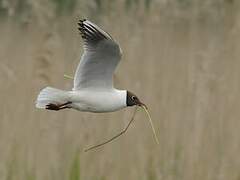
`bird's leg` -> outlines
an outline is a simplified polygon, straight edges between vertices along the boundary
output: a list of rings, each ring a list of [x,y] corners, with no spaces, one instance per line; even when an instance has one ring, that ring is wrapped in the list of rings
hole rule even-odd
[[[50,110],[54,110],[57,111],[63,109],[70,108],[70,107],[66,105],[73,103],[71,102],[67,102],[63,104],[56,104],[50,103],[46,105],[46,109]]]

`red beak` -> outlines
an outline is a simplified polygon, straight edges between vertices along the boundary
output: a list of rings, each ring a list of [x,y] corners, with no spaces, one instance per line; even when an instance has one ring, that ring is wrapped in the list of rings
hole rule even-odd
[[[143,103],[139,101],[138,107],[139,106],[143,106],[147,109],[149,108]]]

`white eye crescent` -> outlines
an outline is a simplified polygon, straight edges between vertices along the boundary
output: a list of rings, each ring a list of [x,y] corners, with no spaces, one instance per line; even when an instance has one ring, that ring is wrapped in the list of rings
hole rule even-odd
[[[136,100],[136,97],[134,96],[130,97],[133,99],[131,100]]]

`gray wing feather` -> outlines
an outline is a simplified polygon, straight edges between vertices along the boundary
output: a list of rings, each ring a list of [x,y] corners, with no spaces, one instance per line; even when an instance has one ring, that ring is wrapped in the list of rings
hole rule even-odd
[[[74,80],[74,85],[73,90],[78,90],[86,88],[103,89],[108,89],[113,87],[112,77],[117,65],[121,58],[121,51],[118,45],[112,38],[110,35],[102,30],[96,25],[86,20],[79,20],[79,27],[80,33],[84,41],[84,52],[82,56],[79,64],[75,73]]]

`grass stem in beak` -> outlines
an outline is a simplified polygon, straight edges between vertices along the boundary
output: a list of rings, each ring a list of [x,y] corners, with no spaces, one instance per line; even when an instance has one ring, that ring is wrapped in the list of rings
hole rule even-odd
[[[88,148],[84,150],[86,152],[90,150],[92,150],[104,145],[111,142],[126,132],[130,125],[133,121],[135,117],[138,107],[136,107],[136,109],[134,111],[132,118],[127,125],[124,130],[123,130],[119,133],[108,140],[101,143]]]
[[[154,126],[150,115],[147,109],[147,106],[144,104],[143,103],[140,107],[145,111],[148,117],[148,119],[150,123],[154,136],[156,143],[159,144],[159,140],[158,140]]]

